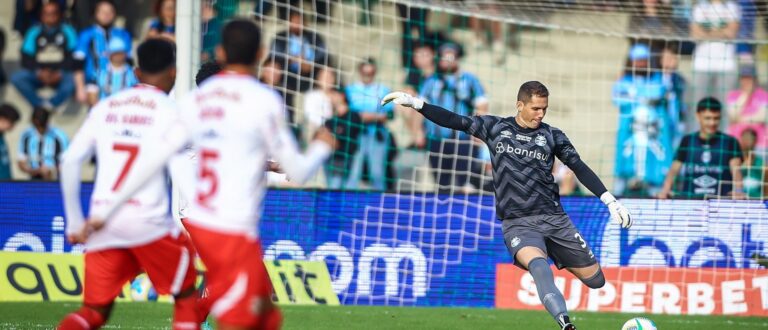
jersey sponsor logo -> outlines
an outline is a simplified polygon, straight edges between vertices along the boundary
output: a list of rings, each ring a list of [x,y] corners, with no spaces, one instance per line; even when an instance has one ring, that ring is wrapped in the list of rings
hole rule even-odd
[[[156,104],[155,100],[149,99],[143,99],[139,96],[132,96],[125,99],[111,99],[107,105],[111,108],[116,108],[124,106],[136,106],[150,109],[154,110],[156,108]]]
[[[545,146],[547,141],[546,142],[546,138],[542,135],[540,134],[535,137],[534,143],[539,146]]]
[[[531,141],[531,137],[520,134],[516,134],[516,140],[527,142],[529,142]]]
[[[509,154],[513,154],[518,155],[524,157],[528,157],[539,160],[545,161],[549,158],[549,154],[547,154],[534,150],[529,150],[516,147],[512,145],[501,143],[503,142],[498,142],[495,148],[496,153],[500,154],[505,152]]]
[[[711,187],[717,184],[718,180],[708,175],[704,175],[694,179],[693,182],[696,186],[707,188]]]

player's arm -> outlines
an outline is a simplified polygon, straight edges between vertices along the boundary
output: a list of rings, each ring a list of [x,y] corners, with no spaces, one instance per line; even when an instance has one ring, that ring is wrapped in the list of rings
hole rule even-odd
[[[427,104],[421,99],[402,92],[394,92],[388,94],[382,99],[381,104],[385,105],[391,102],[403,106],[412,108],[421,113],[427,119],[440,126],[456,130],[463,131],[469,130],[473,122],[470,117],[457,114],[453,112],[438,106]]]
[[[328,129],[324,127],[320,128],[304,154],[300,152],[294,137],[287,125],[283,113],[282,102],[277,100],[277,96],[275,96],[275,101],[268,116],[267,128],[263,133],[263,138],[267,143],[269,154],[274,157],[282,170],[292,181],[301,184],[305,183],[319,168],[331,153],[336,143],[336,140]]]
[[[679,145],[675,153],[675,158],[665,178],[662,188],[657,197],[657,198],[661,199],[665,199],[669,198],[672,190],[672,186],[684,163],[688,157],[689,147],[689,143],[690,139],[686,136],[681,140]]]
[[[67,238],[72,244],[85,242],[84,227],[85,222],[81,204],[80,191],[81,179],[81,169],[82,163],[91,158],[94,153],[96,142],[94,125],[96,120],[94,113],[97,113],[98,109],[94,109],[91,116],[85,122],[72,141],[71,146],[61,155],[60,170],[60,184],[63,198],[66,220],[67,220],[66,229]]]
[[[607,189],[603,183],[590,167],[585,163],[581,159],[578,153],[565,134],[558,129],[553,128],[552,132],[555,143],[555,153],[560,160],[572,170],[580,182],[589,190],[594,194],[608,207],[612,220],[624,228],[628,228],[632,226],[633,220],[627,208],[622,205]]]
[[[732,176],[733,183],[733,187],[732,194],[734,198],[744,198],[743,177],[741,171],[742,159],[739,157],[734,157],[729,160],[729,165]]]
[[[666,199],[670,196],[672,188],[674,181],[679,173],[683,163],[678,160],[674,160],[665,178],[662,188],[657,197],[660,199]]]

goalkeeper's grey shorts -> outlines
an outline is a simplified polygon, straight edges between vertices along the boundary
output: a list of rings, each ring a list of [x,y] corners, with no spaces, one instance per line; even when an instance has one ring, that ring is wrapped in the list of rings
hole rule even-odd
[[[592,250],[566,214],[557,214],[553,215],[539,215],[503,220],[502,227],[505,243],[516,265],[522,268],[515,258],[518,251],[524,247],[530,246],[539,248],[553,260],[558,269],[566,268],[577,268],[590,266],[598,262]]]

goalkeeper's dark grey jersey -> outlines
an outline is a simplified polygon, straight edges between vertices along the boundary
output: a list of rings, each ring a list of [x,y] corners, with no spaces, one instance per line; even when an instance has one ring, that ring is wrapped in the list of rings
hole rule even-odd
[[[493,116],[473,116],[469,127],[466,132],[484,141],[488,146],[492,155],[493,173],[493,181],[495,190],[497,215],[500,219],[512,219],[535,215],[564,213],[560,201],[559,190],[552,173],[555,156],[570,167],[581,163],[579,155],[567,137],[561,130],[544,123],[535,129],[524,128],[517,124],[514,117],[505,118]]]

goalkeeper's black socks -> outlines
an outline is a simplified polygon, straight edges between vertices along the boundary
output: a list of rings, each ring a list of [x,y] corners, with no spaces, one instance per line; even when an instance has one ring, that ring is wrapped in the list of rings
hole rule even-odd
[[[541,257],[537,257],[530,261],[528,265],[528,269],[534,280],[540,300],[552,317],[565,329],[565,323],[571,323],[568,321],[567,310],[565,300],[562,294],[555,285],[552,271],[546,259]],[[562,319],[567,321],[561,324]]]

